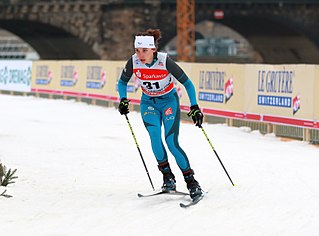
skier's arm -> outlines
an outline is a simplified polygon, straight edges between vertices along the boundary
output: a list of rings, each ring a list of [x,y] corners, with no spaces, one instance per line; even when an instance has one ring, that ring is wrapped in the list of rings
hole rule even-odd
[[[191,106],[196,105],[197,105],[196,94],[195,88],[193,83],[192,82],[182,69],[171,59],[168,56],[167,60],[166,65],[168,71],[181,83],[182,83],[186,90],[190,101]]]
[[[118,91],[120,98],[120,99],[125,98],[127,98],[127,84],[131,77],[133,73],[132,57],[127,62],[125,67],[122,72],[121,76],[118,82]]]

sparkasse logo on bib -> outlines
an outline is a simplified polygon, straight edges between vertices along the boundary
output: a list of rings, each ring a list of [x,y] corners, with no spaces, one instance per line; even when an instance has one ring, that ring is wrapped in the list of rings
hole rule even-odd
[[[161,79],[166,77],[167,75],[167,73],[162,73],[164,74],[143,74],[143,79]]]
[[[165,78],[169,75],[168,71],[163,69],[155,69],[149,70],[151,69],[137,68],[139,69],[134,69],[134,74],[141,80],[161,80]]]

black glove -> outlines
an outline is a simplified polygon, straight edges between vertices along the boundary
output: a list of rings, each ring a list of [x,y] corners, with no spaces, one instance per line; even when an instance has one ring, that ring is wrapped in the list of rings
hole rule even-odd
[[[120,103],[118,107],[118,109],[121,115],[124,115],[129,113],[129,101],[131,101],[126,98],[122,98],[120,101]]]
[[[191,110],[187,115],[192,118],[193,121],[195,125],[199,127],[200,129],[203,121],[203,115],[198,105],[194,105],[190,107]]]

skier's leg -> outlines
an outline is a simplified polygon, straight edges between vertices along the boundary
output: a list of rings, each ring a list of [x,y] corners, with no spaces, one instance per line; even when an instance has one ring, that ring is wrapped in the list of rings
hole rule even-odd
[[[164,163],[168,161],[167,154],[167,153],[163,144],[161,134],[161,115],[159,111],[153,106],[149,105],[150,104],[141,103],[140,111],[145,126],[149,134],[151,142],[152,149],[155,156],[159,164]]]
[[[161,125],[162,121],[161,118],[161,114],[155,107],[150,105],[141,104],[141,113],[144,124],[149,134],[151,142],[153,152],[157,160],[159,169],[163,175],[163,183],[162,190],[165,191],[175,190],[176,188],[175,182],[175,177],[170,168],[168,161],[167,153],[164,147],[162,140]]]
[[[191,198],[194,199],[202,195],[202,191],[199,183],[195,180],[194,175],[194,171],[191,169],[189,161],[186,154],[183,150],[179,145],[178,139],[180,123],[180,112],[179,99],[176,93],[174,98],[165,108],[163,112],[163,120],[165,131],[165,137],[167,145],[170,151],[174,156],[178,165],[182,172],[188,189],[190,193]]]
[[[170,101],[164,108],[162,111],[164,127],[165,131],[165,138],[167,145],[168,148],[175,158],[178,165],[182,172],[187,171],[191,168],[190,167],[189,161],[186,154],[182,148],[180,147],[178,139],[179,134],[180,120],[180,114],[179,99],[177,93],[176,93],[172,95],[172,99]]]

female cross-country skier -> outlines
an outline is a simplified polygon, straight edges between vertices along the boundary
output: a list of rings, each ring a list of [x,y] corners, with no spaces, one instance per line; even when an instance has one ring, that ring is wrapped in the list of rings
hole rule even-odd
[[[118,82],[118,90],[120,98],[119,111],[122,115],[129,113],[129,101],[127,98],[127,84],[134,73],[142,89],[142,94],[140,106],[140,112],[145,126],[149,134],[151,142],[152,149],[158,163],[158,167],[163,175],[163,182],[162,190],[167,191],[176,190],[176,181],[169,164],[167,153],[162,142],[161,128],[163,123],[165,132],[165,140],[168,148],[175,158],[178,165],[183,175],[192,199],[195,199],[201,196],[203,192],[199,184],[194,177],[194,172],[191,168],[187,155],[180,146],[178,140],[180,121],[180,108],[179,99],[172,76],[173,76],[186,88],[190,103],[190,111],[188,114],[193,120],[196,126],[201,127],[203,119],[203,115],[197,103],[195,88],[192,82],[180,67],[171,59],[165,53],[157,51],[158,41],[161,37],[161,32],[157,29],[149,29],[145,32],[136,34],[134,44],[135,54],[128,60],[124,69]]]

